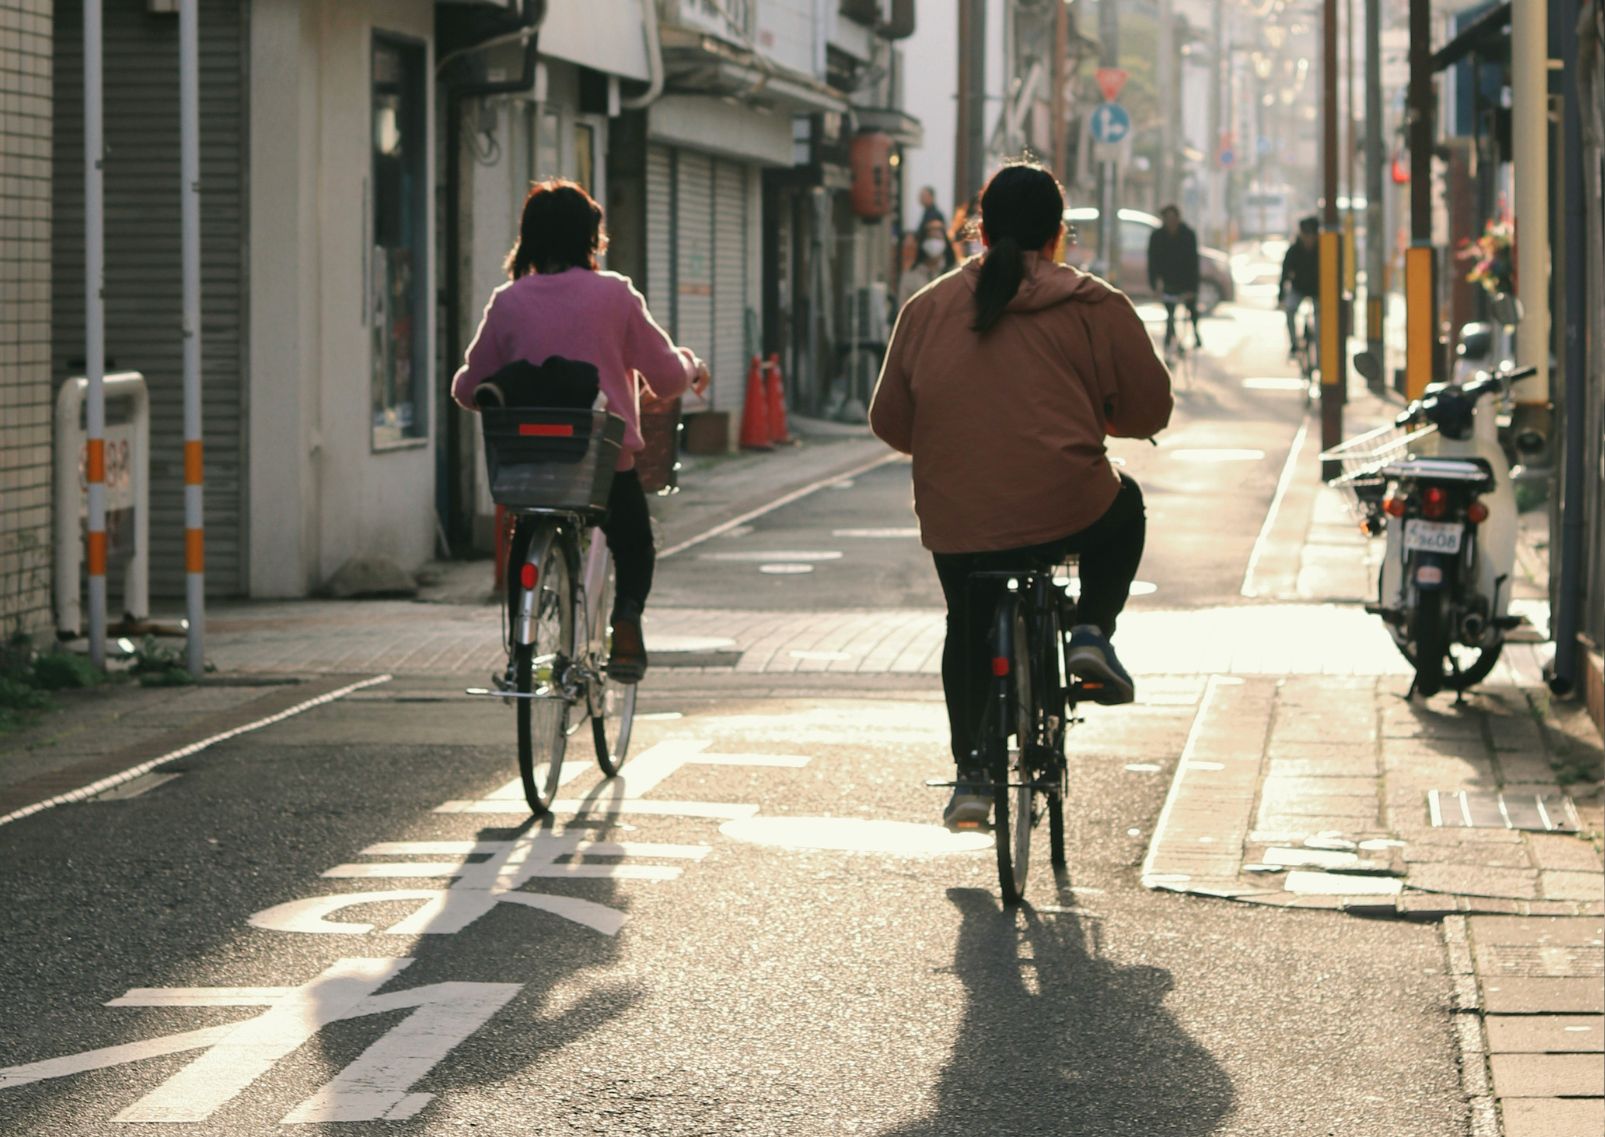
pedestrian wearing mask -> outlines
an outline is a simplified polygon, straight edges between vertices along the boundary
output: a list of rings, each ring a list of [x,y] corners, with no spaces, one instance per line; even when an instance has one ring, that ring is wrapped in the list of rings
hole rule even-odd
[[[915,263],[901,274],[898,292],[898,305],[899,309],[918,291],[957,265],[957,258],[947,238],[943,223],[939,220],[931,220],[922,227]]]

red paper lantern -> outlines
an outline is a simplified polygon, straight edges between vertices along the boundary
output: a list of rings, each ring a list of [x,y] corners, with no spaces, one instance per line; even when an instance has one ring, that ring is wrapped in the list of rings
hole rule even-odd
[[[854,137],[850,146],[849,157],[852,175],[851,192],[851,205],[855,215],[866,220],[877,221],[892,213],[894,192],[894,169],[891,161],[894,143],[888,134],[881,132],[865,132]]]

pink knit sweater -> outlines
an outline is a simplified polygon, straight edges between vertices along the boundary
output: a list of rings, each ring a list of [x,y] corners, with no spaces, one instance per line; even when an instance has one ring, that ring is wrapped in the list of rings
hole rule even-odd
[[[610,412],[620,415],[627,424],[618,469],[633,468],[635,454],[644,446],[639,425],[639,376],[655,395],[667,398],[682,394],[695,375],[694,354],[687,348],[677,347],[646,309],[645,301],[627,277],[614,273],[574,268],[554,275],[531,274],[496,288],[488,302],[478,330],[452,383],[451,394],[459,404],[473,411],[474,388],[505,365],[521,359],[539,364],[553,355],[595,364]]]

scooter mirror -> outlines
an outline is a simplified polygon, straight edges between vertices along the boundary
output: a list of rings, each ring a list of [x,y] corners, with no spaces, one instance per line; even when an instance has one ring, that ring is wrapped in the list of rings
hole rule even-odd
[[[1368,383],[1375,384],[1381,382],[1381,368],[1380,363],[1374,354],[1368,351],[1361,351],[1354,356],[1353,362],[1356,369]]]

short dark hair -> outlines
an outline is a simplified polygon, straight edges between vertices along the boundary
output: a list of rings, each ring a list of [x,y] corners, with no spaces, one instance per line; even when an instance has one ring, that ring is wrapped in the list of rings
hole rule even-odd
[[[559,270],[574,267],[597,268],[596,255],[606,249],[607,239],[602,208],[580,185],[570,180],[553,178],[534,183],[523,204],[518,241],[507,256],[505,267],[510,277],[515,280],[544,267],[560,266]]]
[[[1313,215],[1302,218],[1299,222],[1299,230],[1303,233],[1318,234],[1320,226],[1319,219]]]
[[[1161,216],[1168,214],[1173,214],[1179,218],[1181,212],[1178,206],[1174,204],[1166,204],[1159,211]]]

